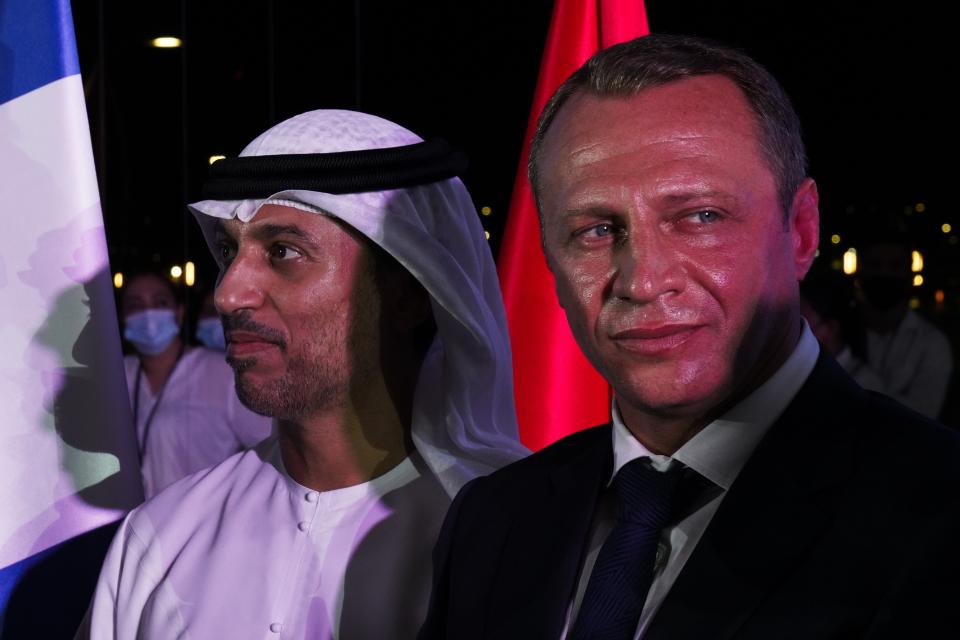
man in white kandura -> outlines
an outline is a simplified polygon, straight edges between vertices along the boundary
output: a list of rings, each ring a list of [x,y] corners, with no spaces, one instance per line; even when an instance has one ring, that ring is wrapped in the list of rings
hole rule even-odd
[[[493,261],[468,193],[456,177],[465,160],[440,141],[426,142],[397,125],[369,115],[343,111],[313,111],[287,120],[258,137],[237,157],[213,165],[204,200],[191,206],[222,269],[216,296],[240,399],[255,411],[276,418],[277,434],[258,447],[177,483],[127,516],[106,559],[84,633],[99,638],[413,638],[424,617],[430,582],[432,548],[451,497],[468,479],[488,472],[527,453],[517,441],[507,330]]]

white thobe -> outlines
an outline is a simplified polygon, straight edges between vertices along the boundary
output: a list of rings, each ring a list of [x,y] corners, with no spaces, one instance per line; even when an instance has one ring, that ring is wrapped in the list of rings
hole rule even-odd
[[[140,382],[136,429],[138,445],[142,452],[141,473],[146,498],[150,498],[172,483],[192,473],[219,463],[236,452],[252,447],[270,435],[272,422],[270,418],[255,414],[241,404],[235,392],[233,371],[225,361],[223,354],[206,348],[197,347],[185,352],[168,380],[159,404],[145,377]],[[129,355],[124,362],[131,406],[135,406],[134,397],[139,360]],[[156,409],[147,429],[147,421],[156,404]]]
[[[431,580],[431,553],[450,499],[416,454],[369,483],[320,493],[297,484],[284,471],[276,438],[270,438],[255,449],[233,456],[217,466],[184,479],[132,512],[125,520],[110,549],[97,586],[89,621],[91,638],[172,638],[355,639],[414,638],[425,615]]]

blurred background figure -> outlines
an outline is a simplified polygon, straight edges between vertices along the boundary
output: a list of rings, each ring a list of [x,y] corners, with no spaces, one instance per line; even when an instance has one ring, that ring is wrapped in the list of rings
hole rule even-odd
[[[866,326],[866,342],[867,362],[883,381],[883,392],[923,414],[935,418],[940,415],[953,368],[951,346],[945,334],[910,308],[909,301],[913,282],[912,253],[901,236],[891,233],[869,238],[863,250],[857,281],[862,300],[862,317]]]
[[[136,427],[141,470],[145,496],[149,498],[173,482],[191,473],[220,462],[231,454],[253,446],[270,434],[271,420],[253,413],[240,403],[235,393],[233,374],[222,353],[202,347],[188,346],[181,336],[184,309],[173,283],[158,273],[142,271],[129,278],[121,293],[121,314],[123,322],[123,336],[136,352],[124,358],[126,378]]]
[[[225,353],[226,347],[225,337],[221,321],[214,304],[214,289],[210,289],[204,296],[199,312],[196,325],[195,338],[198,343],[210,349]]]
[[[801,284],[801,312],[823,349],[833,357],[863,388],[882,392],[884,388],[883,381],[867,362],[866,331],[856,306],[854,291],[849,282],[838,277],[808,277]]]

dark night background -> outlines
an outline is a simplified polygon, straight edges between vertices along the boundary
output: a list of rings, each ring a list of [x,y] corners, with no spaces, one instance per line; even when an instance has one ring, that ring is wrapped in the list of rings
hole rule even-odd
[[[552,5],[548,0],[479,0],[406,2],[383,0],[292,2],[221,0],[112,2],[76,0],[73,7],[112,264],[115,272],[148,263],[165,269],[190,259],[197,263],[199,286],[210,286],[216,274],[200,235],[183,204],[198,198],[211,154],[236,155],[249,140],[278,121],[315,107],[359,109],[391,119],[426,137],[443,136],[469,154],[472,166],[464,178],[478,207],[490,206],[493,214],[484,218],[495,251],[504,221]],[[948,18],[932,3],[908,2],[889,12],[864,3],[783,3],[767,1],[647,0],[647,11],[652,31],[708,36],[744,49],[778,76],[793,99],[804,124],[811,172],[820,186],[822,219],[821,254],[816,268],[828,272],[842,253],[873,226],[894,224],[925,254],[924,285],[916,289],[921,311],[958,340],[954,319],[960,316],[959,221],[953,207],[954,133],[950,86],[957,76],[947,32]],[[155,49],[147,44],[161,34],[184,38],[182,49]],[[933,302],[936,290],[945,291],[944,303]],[[945,222],[958,228],[947,234],[940,229]]]

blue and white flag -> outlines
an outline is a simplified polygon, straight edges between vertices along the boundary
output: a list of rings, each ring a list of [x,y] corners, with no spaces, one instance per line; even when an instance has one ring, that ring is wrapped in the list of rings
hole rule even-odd
[[[118,519],[142,499],[132,422],[125,387],[116,312],[69,0],[3,0],[0,4],[0,334],[0,636],[17,609],[28,606],[25,585],[45,591],[43,565],[81,535]],[[59,603],[46,602],[50,616],[59,615]],[[74,575],[59,576],[68,585]]]

